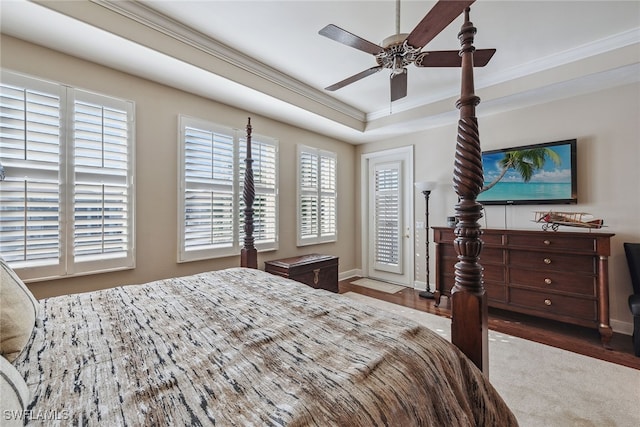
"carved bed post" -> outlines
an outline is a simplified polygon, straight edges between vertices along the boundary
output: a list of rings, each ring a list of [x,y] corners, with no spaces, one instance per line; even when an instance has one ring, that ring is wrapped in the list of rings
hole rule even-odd
[[[253,204],[255,197],[255,192],[253,170],[252,165],[253,163],[251,145],[251,136],[252,128],[249,116],[246,128],[247,135],[246,140],[246,148],[245,169],[243,191],[243,200],[245,205],[244,212],[244,244],[241,250],[241,266],[251,268],[257,269],[257,251],[254,245],[254,239],[253,235],[254,227],[253,221],[254,213]]]
[[[454,167],[454,188],[459,198],[455,211],[459,221],[455,230],[454,246],[458,256],[458,261],[455,266],[455,283],[451,292],[452,325],[451,330],[452,342],[466,354],[484,373],[488,376],[488,338],[487,319],[488,315],[486,294],[483,285],[482,268],[478,261],[482,246],[480,225],[478,221],[482,216],[482,205],[476,199],[483,185],[483,172],[477,119],[475,115],[475,107],[480,103],[480,98],[474,95],[473,56],[474,49],[473,42],[476,29],[469,20],[469,7],[465,11],[465,21],[458,36],[461,44],[462,70],[461,96],[456,105],[460,112]]]

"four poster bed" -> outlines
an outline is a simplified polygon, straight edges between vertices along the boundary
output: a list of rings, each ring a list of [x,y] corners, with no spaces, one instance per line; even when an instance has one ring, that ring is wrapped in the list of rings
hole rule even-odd
[[[253,178],[249,153],[244,188],[246,237],[241,255],[241,267],[75,295],[68,295],[35,301],[11,269],[2,262],[3,312],[29,329],[12,335],[12,343],[2,345],[3,379],[13,378],[4,372],[7,359],[18,374],[11,386],[26,412],[20,414],[31,425],[210,425],[367,426],[377,425],[428,426],[517,426],[514,416],[481,371],[486,362],[486,308],[475,254],[480,245],[474,192],[482,185],[481,169],[478,183],[479,151],[476,120],[473,116],[472,41],[474,30],[467,16],[462,31],[463,79],[455,183],[460,196],[458,244],[462,256],[453,299],[453,346],[426,328],[343,297],[258,270],[253,237]],[[251,153],[251,122],[247,126],[247,152]],[[3,405],[11,403],[7,395],[3,395]]]

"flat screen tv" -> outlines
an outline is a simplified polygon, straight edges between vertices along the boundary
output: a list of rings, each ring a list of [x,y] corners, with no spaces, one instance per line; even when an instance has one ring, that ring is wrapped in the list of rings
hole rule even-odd
[[[572,139],[482,152],[482,160],[484,175],[484,186],[485,190],[480,193],[477,200],[484,205],[558,204],[577,204],[577,184],[576,139]]]

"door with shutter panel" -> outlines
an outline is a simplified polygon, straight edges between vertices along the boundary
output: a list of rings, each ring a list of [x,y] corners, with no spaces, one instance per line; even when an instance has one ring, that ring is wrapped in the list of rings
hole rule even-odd
[[[367,277],[410,286],[413,277],[412,250],[412,222],[410,205],[411,201],[411,184],[411,170],[407,166],[411,161],[410,153],[399,152],[370,158],[368,162],[367,217],[368,228],[367,237]]]

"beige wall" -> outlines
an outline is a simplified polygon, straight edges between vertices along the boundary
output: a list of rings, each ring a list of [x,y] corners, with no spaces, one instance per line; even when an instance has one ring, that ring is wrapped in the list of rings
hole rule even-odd
[[[189,274],[239,265],[239,256],[212,260],[177,264],[177,163],[178,115],[183,114],[208,120],[225,125],[241,128],[246,127],[247,117],[251,116],[254,133],[273,137],[279,139],[280,161],[279,178],[280,224],[280,249],[275,252],[260,253],[258,259],[259,267],[264,268],[263,261],[304,253],[319,252],[337,255],[340,259],[340,271],[347,271],[358,267],[355,255],[354,179],[355,147],[349,144],[275,121],[207,99],[69,56],[3,35],[0,62],[4,68],[112,96],[133,100],[136,105],[136,266],[133,270],[33,283],[29,285],[38,298],[62,294],[88,291],[122,284],[143,283],[156,279]],[[338,242],[300,248],[296,247],[295,225],[296,221],[295,182],[296,147],[298,143],[334,151],[338,154],[338,180],[340,184],[338,196]]]
[[[545,206],[560,210],[587,212],[604,219],[606,227],[603,231],[617,234],[612,238],[612,254],[610,258],[610,306],[612,325],[615,331],[630,333],[632,319],[626,301],[632,289],[622,245],[626,241],[640,242],[640,120],[640,84],[632,84],[590,94],[491,116],[482,116],[482,102],[478,107],[480,137],[483,150],[576,138],[578,142],[578,205]],[[454,214],[454,206],[457,200],[452,185],[452,169],[455,150],[456,124],[448,125],[397,139],[359,146],[358,154],[409,145],[415,145],[415,180],[431,180],[439,182],[439,186],[430,196],[430,225],[445,225],[446,217]],[[533,221],[535,210],[542,206],[488,206],[481,222],[484,227],[499,228],[540,229]],[[422,194],[414,194],[415,217],[417,222],[424,217],[424,198]],[[416,247],[424,246],[424,236],[417,233],[423,240]],[[430,271],[434,271],[433,256]]]

